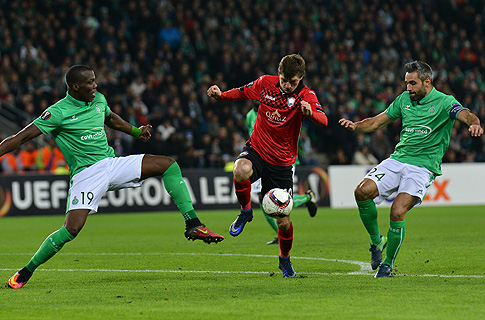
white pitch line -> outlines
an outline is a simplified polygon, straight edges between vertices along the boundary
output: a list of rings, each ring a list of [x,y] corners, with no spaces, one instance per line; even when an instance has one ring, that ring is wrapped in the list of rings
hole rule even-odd
[[[49,269],[39,268],[39,271],[79,272],[121,272],[144,273],[201,273],[224,274],[267,274],[272,272],[262,271],[228,271],[206,270],[141,270],[119,269]],[[371,269],[370,264],[365,262],[352,260],[332,259],[313,257],[303,257],[291,256],[295,260],[311,260],[346,263],[359,266],[359,270],[347,273],[337,272],[333,273],[321,272],[298,272],[298,274],[307,275],[370,275],[374,272]],[[221,253],[73,253],[65,252],[57,255],[88,255],[111,256],[130,256],[153,255],[190,255],[195,256],[199,255],[218,256],[235,256],[246,257],[269,258],[273,259],[275,255],[247,254]],[[485,278],[485,275],[453,275],[417,274],[413,275],[409,274],[401,274],[398,276],[425,277],[452,278]],[[2,255],[32,255],[32,253],[0,253]],[[19,269],[5,268],[0,268],[0,271],[16,271]]]

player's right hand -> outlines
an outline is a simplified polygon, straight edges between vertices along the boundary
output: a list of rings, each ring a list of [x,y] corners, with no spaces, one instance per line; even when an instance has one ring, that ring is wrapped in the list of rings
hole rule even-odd
[[[220,88],[216,85],[212,85],[207,91],[207,95],[210,97],[218,99],[221,95],[221,91]]]
[[[345,128],[351,131],[354,131],[356,126],[355,123],[350,120],[348,120],[343,118],[339,120],[339,123]]]
[[[151,134],[149,130],[153,127],[149,124],[145,125],[144,125],[140,127],[139,127],[142,131],[140,135],[137,139],[139,139],[146,142],[147,141],[151,138]]]

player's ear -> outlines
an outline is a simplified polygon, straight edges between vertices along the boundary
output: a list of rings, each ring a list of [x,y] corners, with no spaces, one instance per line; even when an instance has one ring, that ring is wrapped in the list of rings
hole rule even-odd
[[[425,86],[429,87],[430,85],[431,87],[431,80],[429,77],[425,79],[424,82]]]

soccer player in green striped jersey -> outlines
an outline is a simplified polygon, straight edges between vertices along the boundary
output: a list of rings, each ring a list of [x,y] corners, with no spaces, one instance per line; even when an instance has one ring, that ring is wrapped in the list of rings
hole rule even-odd
[[[370,236],[371,244],[371,265],[374,270],[378,268],[375,277],[391,277],[394,263],[403,242],[405,233],[405,215],[409,210],[423,201],[427,190],[434,181],[435,177],[441,175],[441,165],[442,159],[449,145],[452,127],[456,119],[468,125],[471,136],[478,137],[484,133],[479,118],[464,107],[452,96],[438,91],[432,84],[432,69],[426,62],[414,61],[404,65],[406,90],[393,101],[386,110],[379,115],[356,122],[340,118],[339,123],[348,130],[362,132],[373,132],[402,117],[402,128],[400,140],[390,157],[371,169],[355,189],[354,193],[362,222]],[[380,204],[396,190],[398,194],[392,204],[390,211],[390,226],[386,237],[380,234],[378,225],[376,204]],[[382,252],[387,244],[386,257],[382,262]]]
[[[108,144],[104,126],[126,133],[144,141],[150,139],[150,125],[144,125],[138,128],[133,126],[111,111],[104,96],[98,92],[94,72],[89,66],[77,65],[70,68],[66,74],[67,96],[45,110],[42,115],[16,134],[8,137],[0,143],[0,156],[17,149],[24,143],[42,134],[52,134],[69,167],[70,177],[70,187],[68,195],[65,221],[62,227],[48,236],[26,266],[9,279],[8,288],[19,289],[27,283],[35,269],[55,255],[66,243],[74,239],[82,229],[89,214],[97,212],[99,202],[106,191],[141,186],[144,179],[155,176],[161,176],[165,187],[175,202],[186,223],[185,237],[192,240],[199,239],[207,243],[223,241],[224,237],[212,232],[200,222],[193,208],[191,199],[177,163],[172,158],[146,154],[132,155],[124,157],[115,157],[114,150]]]

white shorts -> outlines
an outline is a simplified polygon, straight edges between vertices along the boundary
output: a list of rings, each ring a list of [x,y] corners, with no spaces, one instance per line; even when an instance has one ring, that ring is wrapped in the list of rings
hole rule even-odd
[[[431,186],[435,179],[435,174],[423,167],[408,164],[392,159],[388,158],[370,170],[364,178],[367,178],[373,180],[377,186],[379,194],[374,200],[375,204],[380,204],[392,194],[396,191],[399,193],[407,193],[420,199],[419,205],[423,200],[429,187]]]
[[[105,158],[79,172],[72,177],[67,202],[66,212],[76,209],[90,209],[90,214],[97,212],[100,200],[107,191],[125,188],[132,188],[141,186],[143,182],[140,182],[143,154],[140,154],[123,157]]]
[[[260,193],[262,189],[262,185],[261,178],[251,184],[251,192],[256,194]],[[292,166],[293,177],[292,177],[294,181],[295,169],[295,165]]]

